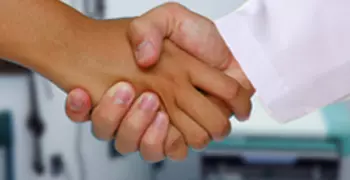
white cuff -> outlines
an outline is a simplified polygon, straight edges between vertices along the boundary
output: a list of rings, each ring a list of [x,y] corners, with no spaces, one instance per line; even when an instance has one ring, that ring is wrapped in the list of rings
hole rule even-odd
[[[215,22],[218,29],[220,33],[229,47],[234,56],[239,63],[246,75],[253,85],[257,90],[257,94],[259,98],[270,115],[275,116],[279,120],[290,119],[289,114],[284,115],[279,114],[268,106],[268,102],[275,98],[276,96],[275,92],[272,92],[271,89],[281,89],[281,93],[287,89],[282,80],[278,78],[277,72],[271,63],[267,60],[265,55],[258,42],[254,38],[251,31],[248,27],[243,18],[236,12],[234,12],[222,18],[221,18]]]
[[[251,27],[248,21],[258,26],[261,21],[253,21],[256,19],[248,19],[256,13],[259,3],[247,3],[244,7],[244,11],[239,10],[228,15],[216,21],[218,29],[245,73],[257,91],[257,95],[264,107],[273,118],[280,122],[286,122],[300,117],[336,101],[340,100],[349,94],[350,90],[350,83],[345,83],[340,80],[350,76],[350,62],[337,67],[327,73],[321,73],[316,77],[310,78],[311,74],[304,77],[312,79],[300,79],[300,84],[291,83],[284,75],[279,73],[282,69],[277,69],[270,58],[272,54],[267,54],[266,47],[261,44],[262,39],[257,40],[256,37],[261,38],[257,32],[253,32]],[[298,60],[303,60],[307,63],[307,57],[298,57],[297,55]],[[293,70],[288,70],[289,75],[293,74]],[[262,30],[266,26],[262,25]]]

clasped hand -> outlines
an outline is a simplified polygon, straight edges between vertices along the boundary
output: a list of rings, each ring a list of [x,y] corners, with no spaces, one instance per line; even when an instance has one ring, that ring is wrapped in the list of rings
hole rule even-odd
[[[116,139],[116,149],[123,154],[140,151],[145,160],[154,162],[162,160],[166,156],[176,160],[185,159],[189,147],[196,149],[204,149],[211,139],[221,140],[229,134],[230,130],[229,118],[233,112],[239,120],[248,119],[251,108],[250,97],[254,94],[254,89],[250,84],[221,37],[211,21],[188,10],[179,4],[169,3],[156,8],[137,18],[133,19],[99,21],[91,20],[91,27],[93,31],[84,37],[84,44],[80,48],[81,52],[74,67],[79,67],[79,71],[66,69],[65,74],[58,75],[53,81],[65,90],[70,92],[67,99],[66,112],[72,120],[78,122],[92,120],[94,133],[98,138],[106,140]]]

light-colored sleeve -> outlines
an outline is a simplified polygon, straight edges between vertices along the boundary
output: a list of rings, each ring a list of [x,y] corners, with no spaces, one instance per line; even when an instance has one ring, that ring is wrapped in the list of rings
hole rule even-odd
[[[350,93],[350,0],[338,0],[334,1],[326,0],[291,0],[287,1],[279,0],[250,0],[239,9],[232,13],[216,21],[216,25],[249,79],[257,90],[258,97],[271,116],[282,123],[295,119],[322,107],[347,97]]]

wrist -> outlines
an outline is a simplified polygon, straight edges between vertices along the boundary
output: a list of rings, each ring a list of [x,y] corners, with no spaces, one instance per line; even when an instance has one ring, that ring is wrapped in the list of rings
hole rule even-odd
[[[129,19],[117,20],[97,20],[89,19],[85,24],[75,28],[74,31],[75,32],[74,37],[68,34],[65,39],[70,43],[61,50],[55,52],[55,56],[49,60],[55,62],[55,66],[51,66],[45,69],[41,68],[45,71],[43,75],[52,81],[58,86],[67,92],[77,87],[85,89],[90,91],[89,82],[95,77],[90,77],[91,72],[95,72],[104,68],[99,61],[103,61],[107,60],[112,62],[113,61],[118,61],[132,58],[131,57],[129,51],[131,52],[129,46],[126,34],[126,29],[130,21]]]
[[[26,67],[34,70],[40,73],[45,74],[61,63],[62,57],[66,54],[68,54],[77,39],[80,39],[77,36],[90,19],[89,19],[73,9],[65,5],[58,1],[41,1],[37,3],[27,2],[28,10],[23,12],[20,16],[11,18],[13,20],[3,20],[6,28],[0,29],[0,33],[3,34],[0,40],[0,57],[14,61]]]
[[[31,68],[41,74],[50,79],[54,76],[58,75],[57,72],[64,73],[67,67],[71,64],[73,59],[84,53],[80,47],[81,41],[83,41],[86,32],[86,28],[91,24],[93,20],[83,17],[81,18],[76,18],[73,20],[66,19],[62,22],[61,26],[56,29],[54,29],[46,36],[41,36],[41,39],[38,41],[33,43],[33,46],[26,49],[28,61],[27,67]]]

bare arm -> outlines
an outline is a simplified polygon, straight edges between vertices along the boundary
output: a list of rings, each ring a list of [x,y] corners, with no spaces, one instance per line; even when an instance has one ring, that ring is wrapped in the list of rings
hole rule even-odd
[[[65,55],[70,53],[62,53],[70,50],[73,42],[69,40],[77,36],[76,30],[78,25],[82,29],[84,26],[84,22],[89,21],[87,18],[73,9],[56,0],[2,0],[0,8],[0,58],[9,59],[27,67],[35,70],[40,73],[45,73],[60,62],[53,61],[53,59],[63,59]],[[56,58],[49,58],[54,56]]]

